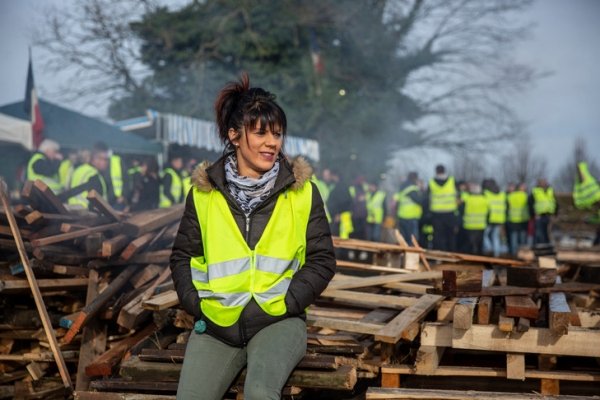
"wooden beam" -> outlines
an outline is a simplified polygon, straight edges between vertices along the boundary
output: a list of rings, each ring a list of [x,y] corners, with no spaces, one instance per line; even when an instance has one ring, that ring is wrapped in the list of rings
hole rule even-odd
[[[38,290],[45,291],[74,290],[82,289],[87,287],[87,278],[69,278],[67,279],[43,279],[37,280],[38,286]],[[25,292],[30,290],[30,285],[27,280],[19,279],[17,280],[0,280],[0,293],[6,293],[4,294]]]
[[[567,302],[565,294],[561,292],[549,293],[549,324],[550,330],[559,335],[563,335],[568,333],[571,314],[571,310]],[[561,278],[557,277],[556,282],[561,284]]]
[[[529,400],[542,399],[542,397],[535,395],[520,393],[482,391],[446,390],[424,389],[388,388],[382,388],[368,387],[366,395],[366,400],[387,399],[385,400],[400,399],[415,400],[419,399],[432,400]],[[590,397],[562,395],[564,396],[551,397],[554,400],[582,400]]]
[[[84,237],[92,233],[109,231],[110,230],[115,230],[120,227],[120,223],[112,223],[83,229],[75,231],[39,239],[35,239],[30,242],[34,246],[42,246],[61,242],[78,238]]]
[[[178,204],[168,208],[163,208],[147,211],[139,212],[125,220],[123,225],[124,233],[137,237],[160,228],[173,222],[180,220],[184,209],[185,204]]]
[[[142,305],[144,309],[158,311],[170,308],[179,304],[179,300],[177,294],[175,290],[171,290],[166,292],[156,295],[152,297],[147,300],[143,301]]]
[[[415,370],[417,374],[422,375],[433,375],[438,367],[443,354],[446,348],[445,347],[425,346],[421,345],[419,349],[416,356],[415,365]]]
[[[331,281],[327,288],[331,289],[349,289],[362,287],[382,285],[384,284],[400,282],[407,282],[432,279],[441,279],[442,275],[442,271],[430,271],[426,272],[417,272],[409,274],[395,274],[389,275],[358,278],[348,278],[341,280],[337,280]]]
[[[492,297],[488,296],[483,296],[479,298],[477,309],[477,324],[484,325],[490,323],[490,318],[493,312],[493,301]]]
[[[113,222],[120,222],[123,218],[123,214],[114,210],[104,198],[94,190],[88,192],[87,198],[91,206],[107,217]]]
[[[553,286],[555,282],[557,274],[557,270],[555,269],[543,268],[527,266],[527,267],[522,266],[520,267],[507,268],[507,285],[511,286],[528,287],[546,287]]]
[[[467,297],[465,298],[460,298],[456,304],[454,308],[453,321],[453,325],[454,329],[460,329],[465,330],[470,328],[473,322],[474,311],[478,300],[478,298],[474,297]]]
[[[312,326],[332,329],[364,334],[374,335],[382,329],[385,325],[380,323],[372,323],[334,318],[318,317],[309,315],[307,317],[307,325]]]
[[[346,290],[327,289],[320,295],[323,297],[330,297],[335,299],[352,300],[356,303],[363,303],[367,306],[371,307],[374,305],[378,307],[385,307],[397,309],[402,309],[413,305],[418,299],[415,297],[377,294]]]
[[[395,343],[399,341],[402,336],[404,330],[410,327],[413,323],[421,320],[434,308],[443,300],[443,296],[431,295],[422,295],[416,303],[403,311],[383,328],[375,334],[375,339],[387,343]]]
[[[119,234],[111,238],[104,240],[102,244],[102,257],[110,257],[115,255],[119,253],[123,249],[124,249],[131,240],[131,238],[124,234]]]
[[[539,309],[536,303],[532,300],[530,296],[505,296],[505,312],[507,317],[522,317],[529,318],[534,320],[538,318]]]
[[[521,380],[521,381],[525,380],[525,359],[524,354],[520,353],[507,353],[506,356],[507,371],[506,375],[507,379]]]

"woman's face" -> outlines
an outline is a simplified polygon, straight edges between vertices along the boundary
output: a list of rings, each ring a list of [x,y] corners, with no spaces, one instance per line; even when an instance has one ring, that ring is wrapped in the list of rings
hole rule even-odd
[[[233,129],[230,129],[229,134],[230,139],[236,148],[237,162],[238,171],[240,175],[253,178],[258,178],[272,168],[280,152],[283,140],[283,135],[277,128],[276,132],[272,132],[269,128],[261,132],[259,122],[256,127],[246,130],[244,134],[238,136]]]

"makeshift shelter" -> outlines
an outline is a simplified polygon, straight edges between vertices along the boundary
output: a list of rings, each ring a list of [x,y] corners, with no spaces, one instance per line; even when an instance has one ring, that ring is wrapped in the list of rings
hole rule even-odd
[[[62,148],[72,149],[89,148],[98,141],[102,141],[115,151],[122,154],[152,155],[159,154],[162,149],[160,144],[152,142],[136,135],[124,132],[117,127],[113,125],[43,100],[40,100],[40,107],[45,125],[43,134],[45,138],[49,138],[58,142]],[[0,107],[0,113],[28,122],[29,118],[25,113],[22,101]]]

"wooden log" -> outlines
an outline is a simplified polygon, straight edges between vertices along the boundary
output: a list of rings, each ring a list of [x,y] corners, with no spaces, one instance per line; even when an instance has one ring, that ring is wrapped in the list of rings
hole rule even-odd
[[[523,317],[533,319],[538,319],[539,309],[536,303],[532,300],[530,296],[505,296],[505,313],[507,317]]]
[[[507,269],[507,285],[511,286],[526,287],[546,287],[553,286],[555,282],[557,274],[557,270],[553,269],[534,267],[514,267]]]
[[[6,213],[19,253],[20,258],[25,270],[28,282],[32,292],[36,306],[41,318],[44,329],[49,340],[51,349],[61,376],[64,386],[68,391],[72,391],[73,386],[55,335],[46,307],[35,276],[30,265],[28,257],[16,222],[13,214],[10,211]],[[5,210],[11,210],[8,198],[6,193],[7,187],[3,179],[0,178],[0,199]]]
[[[126,351],[135,344],[147,337],[157,330],[157,326],[153,324],[149,324],[145,328],[113,345],[110,349],[101,355],[85,367],[85,372],[88,377],[101,376],[108,376],[112,374],[113,370],[121,360]]]
[[[115,230],[119,229],[120,225],[119,223],[111,223],[107,224],[83,229],[76,231],[52,236],[40,239],[36,239],[31,242],[33,246],[42,246],[61,242],[78,238],[84,237],[92,233],[109,231],[110,230]]]
[[[77,318],[63,339],[66,344],[70,343],[79,331],[91,318],[95,316],[110,299],[116,293],[126,284],[131,276],[136,272],[140,265],[133,265],[123,270],[100,294],[94,301],[84,307],[79,313]]]
[[[404,330],[410,327],[413,323],[421,320],[434,308],[443,300],[443,296],[431,295],[422,295],[416,303],[403,311],[378,332],[375,335],[375,339],[387,343],[393,344],[399,341],[402,336]]]

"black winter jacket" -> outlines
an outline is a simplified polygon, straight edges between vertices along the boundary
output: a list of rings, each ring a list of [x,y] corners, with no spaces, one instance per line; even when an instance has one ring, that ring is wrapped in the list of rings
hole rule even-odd
[[[287,311],[285,315],[276,317],[266,314],[253,299],[244,309],[238,321],[230,327],[220,327],[202,316],[198,294],[192,283],[190,265],[190,258],[203,255],[202,237],[193,199],[192,191],[188,194],[185,209],[173,247],[170,262],[173,280],[182,307],[197,319],[203,319],[207,325],[207,333],[230,345],[237,346],[245,346],[250,339],[264,327],[288,317],[305,317],[304,310],[320,295],[334,275],[336,262],[329,228],[321,197],[315,185],[311,183],[313,187],[312,205],[306,235],[306,255],[305,264],[292,278],[285,300]],[[224,156],[213,165],[207,168],[207,163],[197,167],[192,176],[192,184],[201,191],[219,190],[227,200],[230,209],[239,228],[252,250],[260,238],[270,218],[279,194],[287,189],[298,189],[311,177],[312,171],[307,162],[300,158],[295,160],[291,166],[286,160],[281,159],[280,171],[270,196],[250,214],[248,235],[246,235],[246,220],[243,212],[226,188],[224,168]]]

